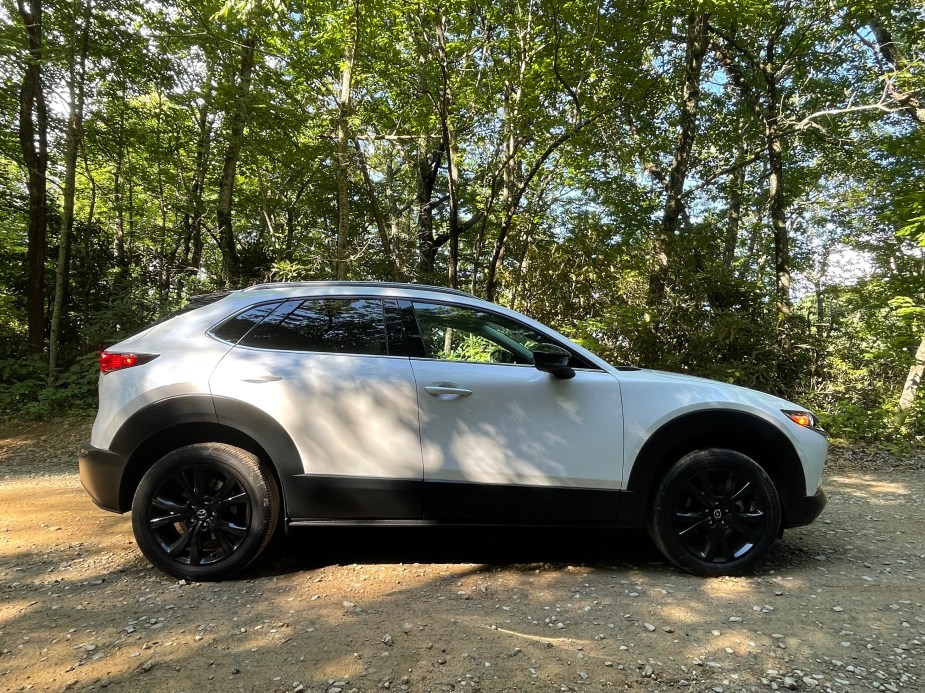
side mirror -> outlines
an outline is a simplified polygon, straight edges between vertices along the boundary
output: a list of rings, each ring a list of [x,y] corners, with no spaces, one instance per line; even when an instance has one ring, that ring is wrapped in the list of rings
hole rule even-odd
[[[568,365],[571,356],[569,352],[555,345],[542,345],[539,349],[532,352],[535,368],[540,371],[549,373],[558,379],[572,379],[575,375],[575,370]]]

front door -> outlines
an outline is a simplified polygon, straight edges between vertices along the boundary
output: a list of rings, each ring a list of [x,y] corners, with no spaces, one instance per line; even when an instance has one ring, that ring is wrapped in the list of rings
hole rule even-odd
[[[483,522],[605,524],[615,521],[622,478],[622,416],[619,383],[613,375],[583,364],[574,356],[575,378],[560,380],[533,367],[532,349],[557,341],[505,316],[459,306],[417,302],[413,305],[425,355],[411,358],[418,392],[425,487],[424,518],[463,522]]]

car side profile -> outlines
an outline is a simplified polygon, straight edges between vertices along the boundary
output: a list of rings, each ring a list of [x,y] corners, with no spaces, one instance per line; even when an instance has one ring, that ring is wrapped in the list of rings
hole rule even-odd
[[[785,528],[809,524],[821,513],[827,499],[820,485],[828,441],[813,414],[790,402],[748,389],[694,377],[611,365],[557,332],[518,313],[455,290],[420,285],[371,282],[308,282],[262,285],[193,300],[186,309],[107,349],[101,356],[100,402],[90,441],[79,452],[80,479],[97,506],[117,513],[131,512],[134,535],[143,554],[162,571],[187,580],[217,580],[236,573],[259,556],[278,526],[463,524],[489,525],[645,527],[666,558],[685,571],[708,576],[743,572],[755,567]]]

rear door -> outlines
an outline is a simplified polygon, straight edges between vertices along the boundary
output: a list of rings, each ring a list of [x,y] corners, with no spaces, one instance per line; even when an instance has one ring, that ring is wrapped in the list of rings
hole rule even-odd
[[[245,314],[235,318],[244,324],[236,330],[231,320],[215,336],[235,339],[236,333],[244,333],[216,369],[210,380],[213,397],[238,399],[271,415],[291,437],[302,460],[302,470],[282,480],[291,519],[336,518],[375,519],[408,519],[422,516],[422,464],[415,383],[409,359],[386,332],[383,302],[377,298],[324,297],[293,300],[275,304],[256,326],[249,325]]]

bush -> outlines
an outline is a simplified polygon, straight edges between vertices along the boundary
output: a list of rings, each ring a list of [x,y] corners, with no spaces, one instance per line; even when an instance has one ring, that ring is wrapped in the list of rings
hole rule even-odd
[[[53,388],[47,385],[47,365],[43,357],[35,356],[0,360],[0,412],[32,418],[42,417],[51,414],[82,409],[95,410],[97,404],[98,354],[90,353],[77,358],[71,366],[59,375]]]

